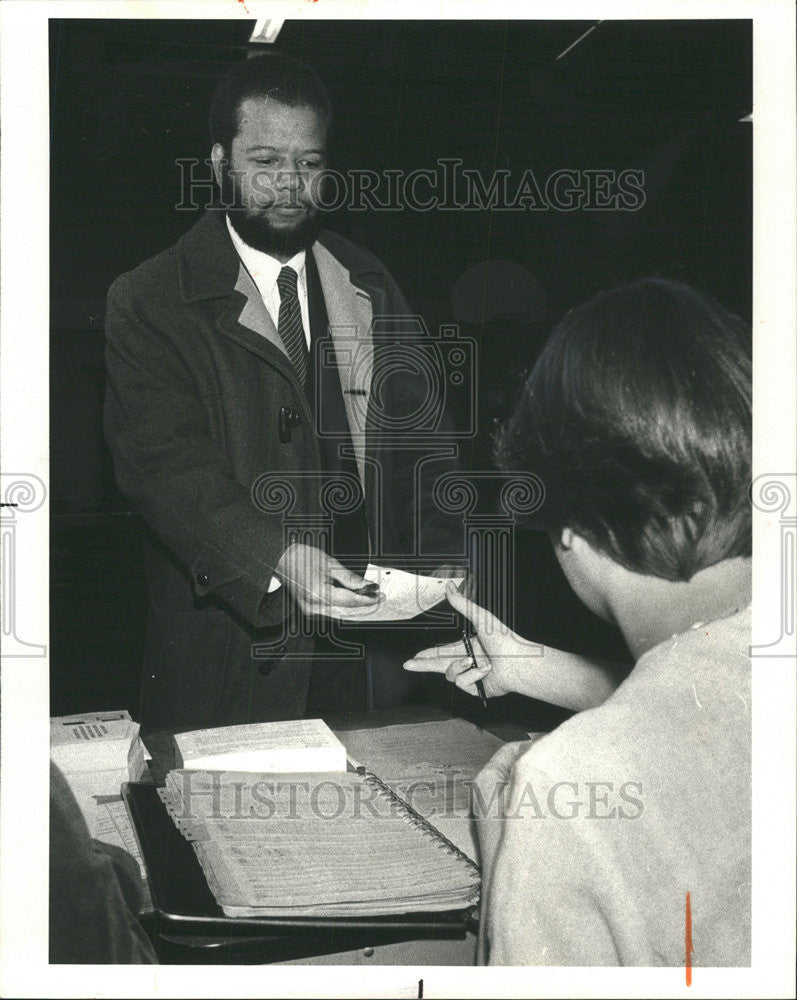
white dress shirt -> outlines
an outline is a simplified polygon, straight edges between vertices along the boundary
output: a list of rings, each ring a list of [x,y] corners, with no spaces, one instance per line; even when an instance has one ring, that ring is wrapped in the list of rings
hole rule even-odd
[[[306,250],[302,250],[284,264],[270,255],[251,247],[242,240],[230,222],[229,216],[225,216],[227,227],[238,255],[255,283],[275,328],[278,329],[278,318],[281,298],[277,284],[278,275],[284,266],[289,266],[298,274],[297,290],[306,342],[309,350],[310,346],[310,330],[305,265]]]
[[[270,255],[251,247],[242,240],[230,222],[229,216],[225,216],[227,227],[234,246],[240,258],[256,285],[274,326],[278,331],[278,317],[281,298],[277,284],[278,275],[284,266],[289,266],[295,270],[298,276],[297,290],[306,342],[310,350],[310,330],[305,265],[306,251],[302,250],[284,264]],[[280,579],[273,575],[268,588],[269,594],[281,587]]]

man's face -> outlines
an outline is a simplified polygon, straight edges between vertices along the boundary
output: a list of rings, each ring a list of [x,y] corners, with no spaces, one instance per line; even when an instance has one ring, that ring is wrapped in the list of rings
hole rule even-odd
[[[222,146],[214,145],[212,155],[213,163],[232,225],[247,244],[286,261],[314,240],[320,227],[317,202],[326,153],[326,128],[319,114],[311,108],[302,106],[292,107],[267,98],[248,98],[242,102],[239,112],[239,128],[227,157]]]

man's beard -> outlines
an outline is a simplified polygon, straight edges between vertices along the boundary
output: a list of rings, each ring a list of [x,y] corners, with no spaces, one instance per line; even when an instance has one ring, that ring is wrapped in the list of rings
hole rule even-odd
[[[250,215],[244,203],[239,178],[230,174],[229,167],[225,167],[222,174],[221,191],[223,205],[227,208],[231,225],[240,237],[248,246],[272,256],[290,258],[313,243],[322,227],[322,222],[317,209],[311,208],[292,226],[275,226],[265,215]]]

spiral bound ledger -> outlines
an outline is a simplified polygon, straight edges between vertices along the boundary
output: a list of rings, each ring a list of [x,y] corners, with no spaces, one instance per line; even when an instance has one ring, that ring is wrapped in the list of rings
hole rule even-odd
[[[262,774],[173,770],[159,794],[178,831],[191,843],[209,887],[225,915],[232,917],[273,916],[353,916],[460,910],[476,905],[480,884],[479,866],[376,775],[358,767],[357,772],[327,773]]]
[[[357,767],[356,772],[370,784],[377,787],[381,793],[388,797],[406,819],[424,834],[433,838],[441,847],[467,864],[479,875],[481,870],[475,862],[407,802],[397,794],[383,781],[375,774],[362,767]]]

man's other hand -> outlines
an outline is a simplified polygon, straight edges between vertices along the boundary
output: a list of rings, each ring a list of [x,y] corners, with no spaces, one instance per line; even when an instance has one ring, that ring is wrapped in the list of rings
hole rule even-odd
[[[368,581],[345,567],[336,559],[316,547],[294,543],[283,554],[276,568],[276,574],[284,585],[288,587],[304,614],[309,615],[328,615],[334,607],[363,608],[372,606],[382,602],[384,597],[377,585]]]

